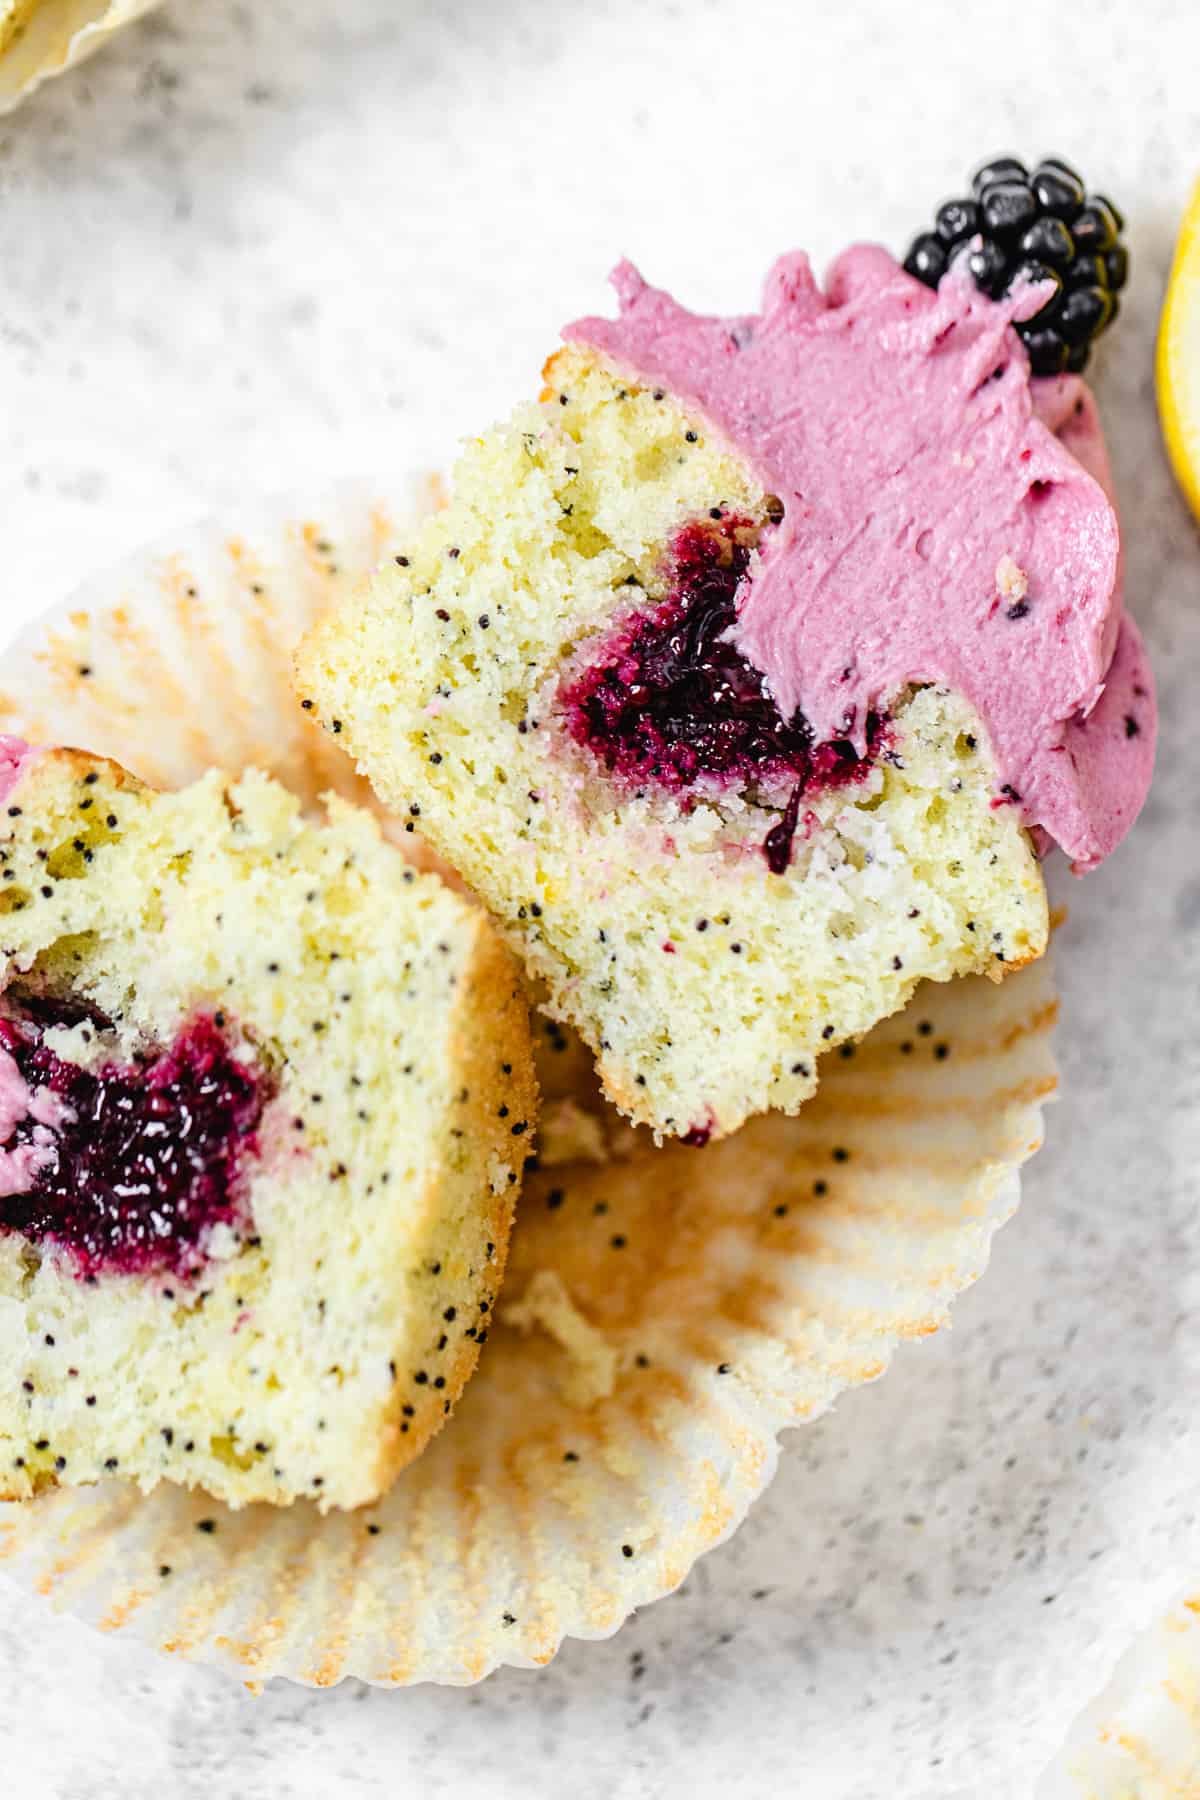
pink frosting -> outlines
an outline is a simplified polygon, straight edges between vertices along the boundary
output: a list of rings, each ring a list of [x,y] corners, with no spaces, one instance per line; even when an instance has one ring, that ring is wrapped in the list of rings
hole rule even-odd
[[[0,1198],[27,1192],[39,1171],[54,1160],[54,1133],[70,1115],[70,1110],[49,1087],[31,1089],[11,1054],[0,1046],[0,1145],[4,1145],[23,1121],[31,1118],[34,1122],[30,1140],[11,1149],[0,1148]]]
[[[30,765],[40,753],[36,747],[31,746],[18,737],[0,734],[0,803],[5,802]]]
[[[1034,381],[1012,322],[1035,311],[1043,295],[1029,286],[998,302],[981,295],[963,267],[952,267],[935,293],[910,277],[878,246],[856,246],[837,259],[822,293],[802,252],[781,257],[768,276],[762,314],[726,319],[693,315],[624,263],[614,273],[621,316],[576,321],[563,337],[589,344],[642,382],[662,385],[710,422],[786,506],[739,601],[738,648],[766,677],[783,714],[802,708],[820,739],[849,736],[864,750],[867,716],[910,682],[942,682],[967,697],[987,726],[997,770],[997,804],[1018,803],[1024,822],[1061,844],[1082,872],[1114,849],[1141,808],[1152,773],[1157,720],[1153,681],[1137,628],[1123,612],[1121,543],[1107,455],[1092,396],[1076,376]]]

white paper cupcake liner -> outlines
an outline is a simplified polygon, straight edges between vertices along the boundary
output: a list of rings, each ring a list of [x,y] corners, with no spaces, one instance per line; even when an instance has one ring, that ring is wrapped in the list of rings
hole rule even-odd
[[[1119,1661],[1102,1693],[1080,1714],[1037,1789],[1036,1800],[1189,1800],[1200,1794],[1200,1585],[1193,1584],[1133,1642]]]
[[[1042,1106],[1056,1084],[1049,1038],[1057,1004],[1044,962],[996,986],[980,978],[920,993],[909,1011],[827,1066],[820,1094],[796,1120],[767,1115],[716,1145],[657,1149],[600,1100],[581,1048],[547,1026],[542,1061],[547,1100],[540,1158],[522,1197],[506,1282],[479,1370],[446,1430],[375,1507],[325,1519],[307,1505],[228,1512],[207,1497],[164,1485],[147,1498],[119,1484],[49,1493],[24,1506],[0,1506],[0,1568],[93,1625],[260,1682],[279,1675],[322,1686],[352,1675],[380,1685],[475,1681],[497,1666],[547,1663],[565,1636],[599,1637],[682,1581],[698,1556],[732,1533],[773,1475],[781,1429],[817,1417],[842,1391],[881,1375],[898,1344],[941,1328],[953,1299],[983,1271],[993,1233],[1018,1204],[1020,1166],[1042,1139]],[[362,787],[288,695],[288,653],[298,634],[363,570],[402,544],[405,521],[437,499],[436,484],[413,481],[393,506],[349,488],[309,514],[265,510],[233,531],[207,526],[95,583],[0,657],[0,729],[113,753],[150,781],[174,786],[214,764],[268,766],[310,802],[327,787],[362,796]]]
[[[152,9],[160,0],[34,0],[30,9],[6,44],[0,44],[0,115],[12,109],[46,80],[73,67],[104,45],[115,32]]]

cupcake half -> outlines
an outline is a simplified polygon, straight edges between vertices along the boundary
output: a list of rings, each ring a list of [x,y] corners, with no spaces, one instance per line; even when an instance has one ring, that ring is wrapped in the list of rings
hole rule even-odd
[[[1013,325],[1041,298],[1035,285],[992,300],[955,267],[933,293],[877,249],[844,256],[822,292],[801,255],[782,259],[770,276],[761,316],[699,318],[621,269],[619,320],[582,320],[547,367],[543,398],[467,447],[450,502],[356,601],[311,635],[298,660],[303,701],[355,758],[386,804],[432,842],[488,902],[562,1018],[589,1042],[608,1095],[636,1122],[699,1143],[770,1107],[794,1112],[816,1089],[821,1057],[904,1005],[920,982],[980,971],[998,978],[1044,951],[1048,916],[1038,854],[1056,840],[1086,869],[1113,848],[1141,805],[1154,752],[1154,694],[1136,630],[1122,612],[1119,534],[1094,404],[1076,376],[1038,382]]]
[[[517,968],[478,910],[404,863],[365,814],[336,801],[324,827],[303,822],[295,798],[261,774],[228,784],[216,773],[173,795],[151,791],[114,764],[71,750],[34,751],[4,739],[0,870],[0,1499],[25,1499],[47,1487],[125,1477],[148,1489],[165,1480],[202,1488],[232,1505],[310,1497],[326,1510],[374,1500],[445,1421],[485,1342],[504,1263],[517,1181],[533,1129],[534,1093],[526,1004]]]

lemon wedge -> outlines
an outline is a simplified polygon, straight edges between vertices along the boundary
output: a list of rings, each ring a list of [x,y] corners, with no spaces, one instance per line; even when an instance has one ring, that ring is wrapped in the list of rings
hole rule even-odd
[[[1195,514],[1200,520],[1200,183],[1196,184],[1186,211],[1179,236],[1160,323],[1156,367],[1158,403],[1164,436],[1173,468]]]

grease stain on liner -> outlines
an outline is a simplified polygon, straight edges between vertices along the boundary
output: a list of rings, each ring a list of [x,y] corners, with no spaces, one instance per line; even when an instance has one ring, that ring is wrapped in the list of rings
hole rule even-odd
[[[0,1568],[81,1620],[260,1684],[277,1675],[324,1687],[351,1675],[379,1685],[474,1682],[501,1665],[544,1665],[566,1636],[605,1637],[635,1609],[677,1588],[699,1556],[733,1533],[775,1472],[781,1431],[819,1416],[843,1391],[882,1375],[899,1343],[940,1329],[954,1300],[985,1268],[992,1236],[1018,1205],[1021,1165],[1042,1141],[1042,1107],[1054,1090],[1052,977],[1044,960],[996,985],[977,977],[919,993],[910,1008],[825,1068],[821,1092],[796,1119],[766,1114],[719,1144],[655,1148],[599,1098],[586,1053],[555,1024],[541,1032],[547,1152],[528,1177],[497,1312],[469,1328],[488,1338],[479,1369],[447,1429],[376,1506],[322,1519],[313,1507],[224,1509],[205,1496],[163,1485],[147,1498],[121,1485],[49,1492],[31,1504],[0,1506]],[[309,513],[266,507],[236,530],[201,527],[95,581],[0,656],[0,728],[40,741],[73,740],[118,757],[156,785],[177,786],[210,765],[269,767],[312,805],[330,787],[362,801],[366,789],[289,694],[289,653],[306,627],[382,557],[403,554],[404,526],[442,496],[437,481],[413,479],[390,505],[349,486]],[[419,855],[419,840],[396,822],[400,842]]]

